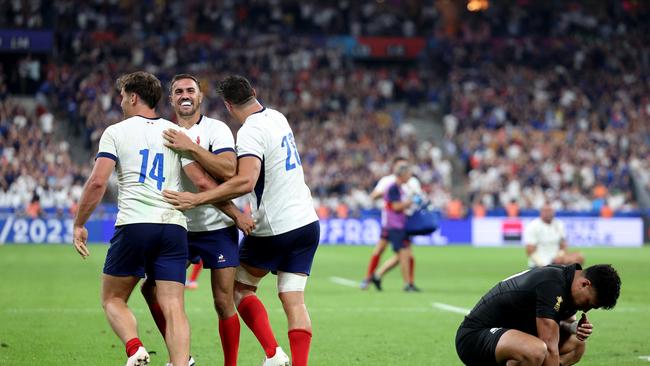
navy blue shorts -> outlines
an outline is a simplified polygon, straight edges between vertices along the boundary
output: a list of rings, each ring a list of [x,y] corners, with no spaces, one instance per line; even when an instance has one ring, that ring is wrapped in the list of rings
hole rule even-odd
[[[319,244],[320,232],[320,226],[318,220],[307,225],[279,235],[265,237],[247,236],[243,239],[240,249],[240,261],[250,266],[268,270],[275,274],[279,271],[294,273],[303,273],[309,275],[315,253]]]
[[[147,278],[158,280],[176,281],[184,284],[188,251],[186,229],[179,225],[171,224],[138,223],[116,226],[106,258],[104,266],[103,273],[114,276],[133,276],[144,278],[146,273]]]
[[[239,265],[239,250],[238,246],[239,232],[235,225],[213,231],[197,232],[188,232],[189,255],[188,258],[191,263],[197,263],[202,259],[204,268],[216,269],[230,267],[235,267]]]
[[[380,239],[388,240],[388,229],[382,228],[381,230]]]
[[[409,237],[407,234],[406,230],[402,229],[387,229],[387,239],[390,243],[394,251],[397,252],[401,249],[409,247]]]

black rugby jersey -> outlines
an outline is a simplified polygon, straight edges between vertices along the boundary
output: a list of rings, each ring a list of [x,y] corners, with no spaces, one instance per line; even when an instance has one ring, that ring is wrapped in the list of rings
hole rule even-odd
[[[571,285],[575,275],[575,271],[582,269],[579,263],[567,266],[553,265],[529,270],[512,276],[500,282],[481,298],[477,304],[465,318],[461,326],[469,328],[495,328],[499,327],[519,330],[537,336],[536,317],[549,318],[559,322],[576,314],[576,309],[571,296]]]

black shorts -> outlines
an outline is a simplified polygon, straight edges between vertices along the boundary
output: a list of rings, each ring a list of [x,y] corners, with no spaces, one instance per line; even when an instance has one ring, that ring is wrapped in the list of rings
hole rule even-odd
[[[508,328],[468,328],[461,326],[458,330],[456,336],[456,347],[457,353],[463,363],[468,366],[478,366],[499,365],[496,360],[496,348],[499,340],[503,334],[509,330]]]

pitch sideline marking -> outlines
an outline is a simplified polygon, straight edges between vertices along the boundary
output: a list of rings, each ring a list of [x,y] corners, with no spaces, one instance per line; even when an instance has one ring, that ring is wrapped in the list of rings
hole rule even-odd
[[[334,283],[349,287],[355,287],[355,288],[360,286],[358,281],[356,281],[340,277],[332,276],[331,278],[330,276],[330,281]]]
[[[435,303],[432,303],[432,306],[441,310],[460,314],[465,315],[469,313],[470,309],[468,309],[451,305],[437,302],[433,302]]]
[[[641,356],[637,357],[641,360],[648,361],[650,361],[650,355],[646,356]]]

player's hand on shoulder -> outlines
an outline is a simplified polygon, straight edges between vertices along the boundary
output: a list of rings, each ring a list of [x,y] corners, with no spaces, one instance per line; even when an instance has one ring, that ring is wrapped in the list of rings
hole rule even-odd
[[[590,323],[585,313],[583,313],[581,318],[578,322],[578,325],[576,331],[576,336],[579,340],[584,341],[592,334],[593,330],[593,324]]]
[[[235,223],[236,223],[237,227],[245,234],[243,235],[250,235],[250,233],[254,230],[255,226],[255,222],[251,215],[245,214],[243,213],[239,215],[238,216]]]
[[[163,137],[165,141],[164,145],[172,149],[183,152],[190,151],[195,147],[195,144],[188,135],[181,131],[171,128],[163,131]]]
[[[163,190],[163,196],[166,201],[172,205],[177,209],[182,211],[186,210],[191,209],[199,205],[197,195],[190,192],[180,192],[167,190]]]
[[[74,226],[73,231],[73,243],[77,251],[84,259],[90,255],[90,253],[87,247],[88,231],[84,226]]]

